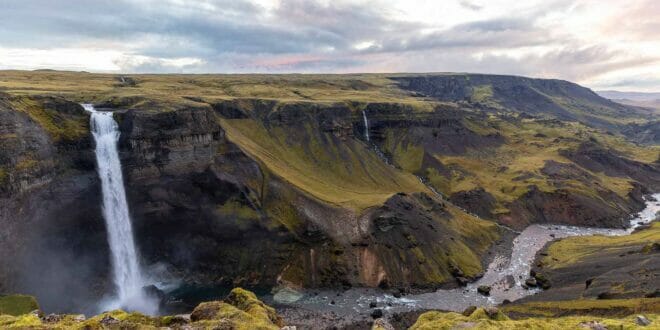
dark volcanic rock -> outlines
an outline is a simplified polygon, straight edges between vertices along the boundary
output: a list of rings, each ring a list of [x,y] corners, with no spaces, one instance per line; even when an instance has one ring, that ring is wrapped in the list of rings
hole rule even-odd
[[[481,135],[470,130],[463,122],[467,115],[465,112],[454,109],[439,108],[429,113],[414,112],[411,107],[393,103],[369,103],[364,111],[368,117],[370,129],[370,135],[373,142],[379,144],[384,142],[386,129],[398,132],[394,135],[398,141],[388,141],[405,145],[409,144],[422,147],[427,155],[440,154],[447,154],[452,155],[465,153],[467,150],[492,147],[497,147],[505,142],[504,137],[498,134]],[[423,167],[436,167],[440,173],[445,173],[446,169],[433,157],[425,157]],[[363,125],[361,120],[356,122],[354,130],[360,131]]]
[[[642,253],[644,243],[631,243],[614,249],[605,249],[591,253],[580,258],[580,260],[565,267],[543,269],[543,276],[547,281],[552,283],[552,288],[539,294],[525,298],[525,300],[541,301],[548,300],[597,299],[622,299],[652,297],[652,292],[657,291],[658,275],[660,271],[660,261],[659,252]],[[535,271],[534,275],[539,283],[539,273]]]
[[[468,306],[462,313],[462,315],[468,317],[474,313],[475,310],[476,312],[477,307],[475,306]]]
[[[550,223],[599,227],[621,228],[627,225],[628,215],[635,212],[644,207],[635,201],[627,201],[613,194],[606,195],[610,200],[610,204],[606,204],[600,199],[562,189],[552,192],[543,192],[535,186],[531,186],[529,191],[515,201],[510,206],[510,215],[500,216],[500,222],[517,229],[522,229],[532,223]],[[613,201],[618,202],[613,205]]]
[[[382,309],[374,309],[371,314],[372,318],[377,319],[383,317],[383,313],[384,314]]]
[[[650,164],[644,164],[627,158],[615,151],[604,148],[601,144],[593,141],[589,141],[581,144],[577,150],[563,150],[562,155],[572,160],[581,166],[595,172],[602,172],[609,176],[624,177],[628,177],[637,181],[649,188],[655,191],[660,189],[660,167],[658,163]]]
[[[514,76],[477,74],[448,74],[444,75],[428,75],[403,77],[399,76],[390,78],[399,82],[401,88],[419,93],[443,101],[480,103],[472,97],[476,90],[485,86],[489,88],[492,94],[490,98],[508,110],[528,115],[533,115],[537,114],[550,115],[562,120],[579,121],[588,125],[601,128],[624,130],[625,127],[620,127],[598,117],[605,109],[614,116],[619,115],[625,115],[629,116],[640,112],[633,108],[616,103],[601,97],[589,89],[567,81],[551,79],[537,79]],[[554,100],[558,98],[570,101],[579,111],[563,106]]]
[[[92,140],[88,130],[88,116],[79,104],[55,97],[36,97],[25,100],[0,94],[0,228],[0,292],[22,292],[36,296],[42,307],[50,312],[69,312],[78,307],[78,312],[92,312],[88,308],[110,287],[104,276],[109,272],[108,248],[100,205],[100,186],[96,175]],[[35,103],[35,108],[27,112],[15,110],[11,101]]]
[[[528,287],[533,288],[531,287],[536,287],[537,285],[538,284],[536,279],[532,277],[525,280],[525,285]]]
[[[486,296],[490,295],[491,287],[486,285],[482,285],[477,288],[477,292],[481,294]]]
[[[492,209],[494,208],[496,201],[494,197],[482,188],[478,188],[467,191],[462,191],[455,193],[450,196],[450,201],[455,204],[483,218],[492,218]]]

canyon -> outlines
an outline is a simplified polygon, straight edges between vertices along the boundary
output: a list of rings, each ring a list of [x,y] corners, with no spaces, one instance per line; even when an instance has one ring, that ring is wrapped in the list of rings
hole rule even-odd
[[[93,103],[97,112],[112,113],[119,136],[117,147],[140,267],[158,295],[165,295],[163,309],[191,309],[210,292],[226,292],[236,285],[267,293],[284,289],[341,292],[354,288],[409,294],[456,288],[482,278],[496,255],[508,254],[514,236],[534,224],[623,229],[660,188],[660,160],[656,137],[658,117],[649,110],[613,103],[580,86],[564,81],[477,74],[371,75],[142,75],[120,76],[88,73],[6,71],[0,87],[0,291],[36,295],[42,309],[51,312],[100,313],[98,302],[117,291],[112,278],[112,255],[103,214],[103,196],[89,114],[80,103]],[[639,263],[651,262],[655,254],[639,254]],[[642,290],[628,298],[649,294]]]

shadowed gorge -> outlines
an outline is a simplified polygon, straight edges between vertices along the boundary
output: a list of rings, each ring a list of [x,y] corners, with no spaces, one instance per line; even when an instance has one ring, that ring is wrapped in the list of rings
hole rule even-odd
[[[657,120],[653,113],[605,100],[586,88],[565,81],[478,74],[211,75],[117,75],[48,71],[0,71],[0,294],[20,293],[34,295],[45,312],[95,314],[98,300],[119,293],[112,277],[112,251],[104,223],[103,188],[94,154],[99,145],[90,132],[90,115],[79,103],[92,102],[97,112],[110,113],[116,123],[117,151],[136,252],[148,296],[159,300],[161,314],[192,313],[190,322],[217,322],[216,315],[232,315],[267,328],[278,328],[285,323],[263,302],[274,306],[287,322],[304,327],[318,319],[316,326],[371,321],[369,296],[391,317],[424,310],[438,288],[482,305],[530,296],[510,306],[505,320],[480,310],[473,315],[425,314],[413,328],[425,329],[425,321],[456,323],[484,320],[510,322],[537,301],[595,299],[604,294],[610,299],[654,299],[658,281],[620,271],[600,272],[595,265],[621,266],[619,254],[631,255],[624,266],[635,272],[655,273],[655,214],[644,214],[639,230],[627,237],[622,230],[638,212],[655,208],[651,196],[660,190],[660,146],[633,130]],[[514,255],[525,248],[541,250],[536,263],[532,252],[524,261],[552,282],[552,288],[539,283],[523,290],[529,273],[492,277],[526,268],[515,264]],[[118,321],[167,326],[165,317],[111,314]],[[259,297],[246,293],[195,307],[203,300],[219,300],[238,285],[256,291]],[[581,294],[569,293],[591,278],[592,287]],[[456,298],[453,310],[467,302]],[[616,286],[625,279],[631,286]]]

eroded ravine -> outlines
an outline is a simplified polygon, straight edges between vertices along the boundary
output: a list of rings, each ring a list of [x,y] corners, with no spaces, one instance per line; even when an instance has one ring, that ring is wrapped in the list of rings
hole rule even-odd
[[[455,311],[461,311],[472,305],[482,306],[499,304],[506,300],[513,301],[537,293],[541,289],[527,289],[522,286],[530,271],[536,255],[551,240],[573,236],[604,235],[611,236],[628,235],[641,225],[652,222],[660,210],[660,192],[646,200],[646,207],[630,222],[631,226],[627,229],[612,229],[549,225],[533,225],[528,227],[514,239],[510,256],[498,255],[493,259],[483,277],[463,288],[440,290],[429,293],[407,295],[399,298],[376,289],[351,289],[340,294],[334,290],[306,292],[298,301],[290,303],[274,302],[286,308],[290,308],[321,312],[331,312],[341,316],[369,313],[371,302],[377,302],[378,306],[390,312],[401,312],[432,309]],[[477,288],[483,285],[491,286],[490,296],[486,297],[477,292]]]

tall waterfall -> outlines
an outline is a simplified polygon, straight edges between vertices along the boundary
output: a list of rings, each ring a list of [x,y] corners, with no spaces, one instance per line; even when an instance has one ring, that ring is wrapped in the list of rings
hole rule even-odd
[[[365,111],[362,111],[363,119],[365,128],[364,135],[367,142],[371,141],[370,140],[369,132],[369,128],[367,116]]]
[[[103,214],[106,224],[111,255],[113,277],[117,292],[117,296],[102,307],[108,309],[121,308],[131,310],[136,310],[151,314],[156,312],[155,302],[148,298],[143,291],[144,281],[139,264],[136,250],[125,192],[121,167],[117,146],[119,135],[118,125],[114,120],[111,112],[96,111],[92,105],[84,103],[83,108],[91,113],[90,125],[96,144],[95,150],[99,176],[101,180],[103,200]]]

